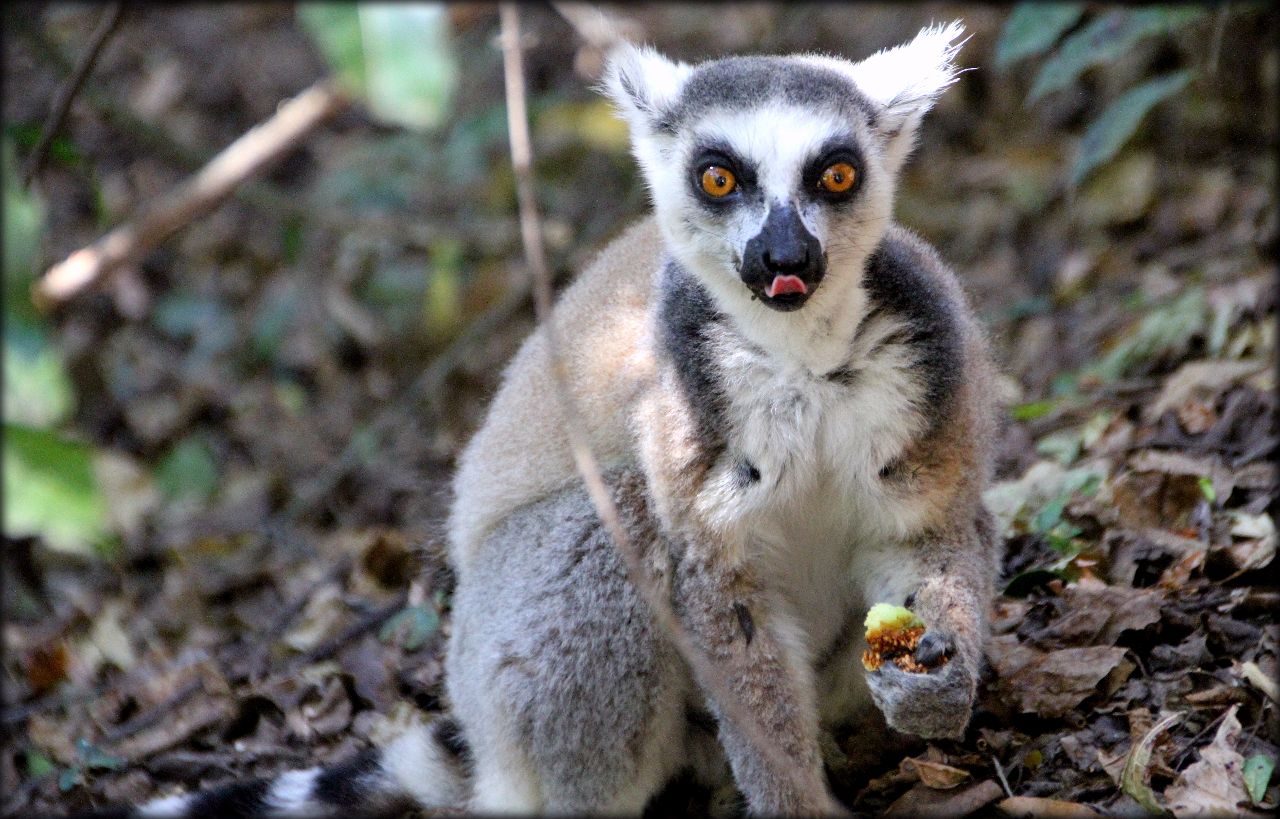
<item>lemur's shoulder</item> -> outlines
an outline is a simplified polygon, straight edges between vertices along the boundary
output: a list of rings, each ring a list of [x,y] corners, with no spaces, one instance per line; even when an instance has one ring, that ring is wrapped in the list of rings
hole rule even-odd
[[[625,411],[653,367],[645,339],[654,272],[662,259],[663,245],[658,225],[651,216],[636,223],[606,245],[559,296],[553,314],[566,381],[597,457],[606,465],[627,460],[630,453]],[[467,565],[476,546],[496,523],[521,506],[550,494],[577,476],[566,433],[568,424],[553,377],[545,333],[537,329],[526,340],[505,371],[486,420],[461,455],[454,483],[455,499],[450,518],[451,557],[461,565]]]
[[[998,400],[997,373],[987,338],[970,305],[959,278],[931,244],[907,228],[894,223],[869,259],[864,281],[872,309],[893,312],[907,323],[911,343],[919,350],[918,367],[925,383],[925,412],[931,421],[928,430],[906,453],[903,460],[945,478],[937,483],[936,516],[944,519],[957,497],[978,492],[987,480],[997,427]]]
[[[923,348],[931,401],[942,401],[959,390],[961,379],[989,365],[989,353],[985,337],[957,275],[931,244],[909,229],[895,223],[891,225],[869,259],[863,282],[868,294],[871,309],[891,312],[908,321],[912,330],[912,341]]]

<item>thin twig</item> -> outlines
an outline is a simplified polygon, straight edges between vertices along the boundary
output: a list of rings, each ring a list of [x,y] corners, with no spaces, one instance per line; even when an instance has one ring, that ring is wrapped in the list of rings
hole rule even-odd
[[[171,695],[147,710],[103,732],[102,742],[108,745],[114,745],[158,723],[163,719],[172,715],[175,710],[197,693],[204,690],[203,679],[196,678],[189,681]]]
[[[525,84],[521,50],[518,9],[511,3],[500,3],[500,19],[509,132],[514,173],[516,177],[520,227],[526,262],[531,272],[535,309],[540,327],[546,338],[552,378],[567,420],[566,426],[575,462],[600,517],[616,546],[629,556],[634,555],[631,543],[621,526],[617,511],[605,486],[598,464],[578,422],[579,413],[569,391],[560,350],[558,329],[551,318],[553,296],[533,182],[531,141],[529,136]]]
[[[167,195],[133,221],[117,228],[93,244],[76,252],[49,270],[34,288],[36,302],[47,306],[64,301],[120,267],[137,262],[160,243],[214,208],[250,177],[284,156],[315,128],[346,108],[351,100],[333,83],[327,80],[317,83],[282,105],[271,118],[243,135],[219,154],[195,176]]]
[[[744,732],[754,749],[779,771],[794,771],[799,763],[784,754],[773,739],[767,736],[735,694],[722,669],[696,648],[691,637],[679,623],[669,603],[644,569],[642,555],[622,527],[618,513],[584,430],[577,404],[568,386],[560,351],[559,332],[552,318],[552,288],[542,240],[541,227],[536,204],[519,27],[519,11],[514,3],[507,1],[499,5],[508,124],[526,262],[533,275],[534,299],[540,330],[544,335],[554,388],[565,419],[564,425],[575,464],[599,517],[624,562],[632,584],[644,597],[656,620],[726,716]]]
[[[91,72],[105,44],[117,29],[123,17],[123,3],[117,2],[111,4],[103,14],[96,29],[91,36],[89,44],[72,73],[59,89],[43,127],[41,135],[28,160],[20,182],[25,189],[44,166],[52,140],[62,128],[73,101]]]
[[[996,773],[1000,783],[1008,797],[1013,797],[1013,793],[1010,787],[1003,767],[998,758],[995,754],[991,754],[991,758]]]
[[[248,676],[252,679],[260,677],[267,673],[270,663],[272,646],[321,589],[332,584],[340,583],[342,579],[352,568],[354,560],[351,555],[345,554],[319,578],[308,585],[276,618],[266,632],[254,636],[248,667]]]
[[[1216,76],[1220,54],[1225,32],[1225,28],[1230,6],[1230,2],[1224,2],[1220,8],[1216,19],[1211,39],[1211,44],[1206,66],[1206,74],[1210,77]]]
[[[326,640],[304,654],[296,656],[285,665],[284,674],[291,674],[306,666],[314,664],[328,658],[345,646],[378,627],[405,608],[408,598],[407,592],[400,592],[391,602],[366,614],[340,634]]]

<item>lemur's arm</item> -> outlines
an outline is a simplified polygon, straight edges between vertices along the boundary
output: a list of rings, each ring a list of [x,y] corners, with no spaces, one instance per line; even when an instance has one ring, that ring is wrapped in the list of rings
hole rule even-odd
[[[753,813],[768,815],[822,815],[847,813],[828,792],[819,747],[815,686],[800,636],[781,600],[762,587],[743,560],[744,545],[702,523],[694,510],[698,487],[711,457],[677,389],[654,390],[642,403],[638,421],[643,464],[669,550],[671,602],[680,625],[711,664],[721,683],[727,683],[734,703],[719,702],[713,680],[697,680],[719,722],[721,740],[738,785]]]
[[[875,558],[915,567],[905,603],[924,620],[927,629],[916,652],[916,659],[932,669],[927,673],[908,673],[889,662],[867,676],[869,689],[891,728],[924,737],[960,737],[968,723],[982,661],[982,647],[987,631],[987,603],[992,593],[992,548],[985,521],[988,511],[979,507],[976,515],[942,531],[923,533],[902,546],[902,552],[880,552]],[[884,589],[868,583],[864,593],[869,601],[877,602]],[[867,566],[861,575],[869,579],[877,577],[876,566]]]
[[[736,701],[730,705],[718,701],[716,689],[699,679],[719,722],[719,735],[737,782],[752,812],[765,815],[810,815],[844,813],[827,791],[818,742],[818,726],[813,679],[800,647],[800,636],[779,601],[758,585],[748,570],[731,568],[717,553],[717,547],[705,541],[680,545],[671,581],[679,619]]]

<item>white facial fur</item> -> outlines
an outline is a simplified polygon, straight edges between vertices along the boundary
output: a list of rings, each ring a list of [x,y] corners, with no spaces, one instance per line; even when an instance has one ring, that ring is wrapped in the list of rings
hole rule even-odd
[[[709,106],[671,129],[664,116],[681,103],[681,93],[697,68],[670,61],[653,51],[626,45],[611,55],[604,86],[631,125],[634,152],[642,168],[667,245],[680,263],[698,276],[741,332],[761,347],[815,373],[839,366],[864,309],[860,272],[889,224],[898,173],[913,144],[922,116],[957,75],[952,60],[958,47],[951,44],[963,28],[954,22],[946,27],[925,29],[910,44],[878,53],[859,63],[817,54],[785,58],[789,64],[823,69],[851,82],[870,104],[875,124],[853,104],[841,114],[827,106],[806,106],[795,101],[771,99],[747,106]],[[806,304],[792,313],[776,312],[755,299],[741,281],[737,269],[748,241],[759,233],[771,205],[795,205],[807,229],[818,239],[828,259],[825,278]],[[719,143],[758,169],[761,197],[714,214],[701,206],[689,180],[693,153],[709,143]],[[802,169],[831,138],[844,135],[856,144],[865,167],[855,203],[841,209],[800,193]]]

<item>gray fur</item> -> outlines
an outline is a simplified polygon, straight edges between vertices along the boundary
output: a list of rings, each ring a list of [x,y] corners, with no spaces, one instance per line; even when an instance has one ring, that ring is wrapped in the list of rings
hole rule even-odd
[[[699,65],[689,76],[675,105],[659,113],[661,129],[674,133],[682,127],[719,109],[738,111],[770,103],[790,103],[810,110],[826,108],[846,119],[862,118],[874,127],[877,108],[847,79],[828,69],[796,63],[785,58],[769,56],[738,56]]]
[[[677,376],[677,383],[694,413],[700,450],[708,465],[725,450],[724,396],[717,373],[708,332],[723,323],[723,319],[703,286],[675,261],[669,261],[664,267],[659,284],[659,309],[657,318],[660,351]]]
[[[516,737],[539,783],[542,808],[553,813],[578,813],[605,810],[646,765],[661,764],[672,773],[685,762],[680,748],[663,748],[667,761],[646,760],[646,739],[653,723],[683,723],[688,677],[671,645],[659,634],[646,604],[627,578],[625,568],[608,539],[584,490],[576,486],[528,507],[509,518],[486,542],[472,570],[460,578],[454,597],[455,629],[448,659],[448,690],[455,713],[467,728],[467,738],[481,758],[489,751],[490,735],[506,730]],[[647,509],[633,507],[633,535],[655,531],[643,522]],[[616,807],[638,810],[641,804]]]
[[[963,376],[963,349],[958,317],[963,309],[956,295],[945,286],[946,278],[937,274],[944,266],[936,252],[912,233],[894,225],[869,260],[864,279],[872,307],[901,317],[909,328],[905,342],[919,353],[918,371],[925,380],[925,412],[932,428],[947,417],[953,408],[955,395]]]

